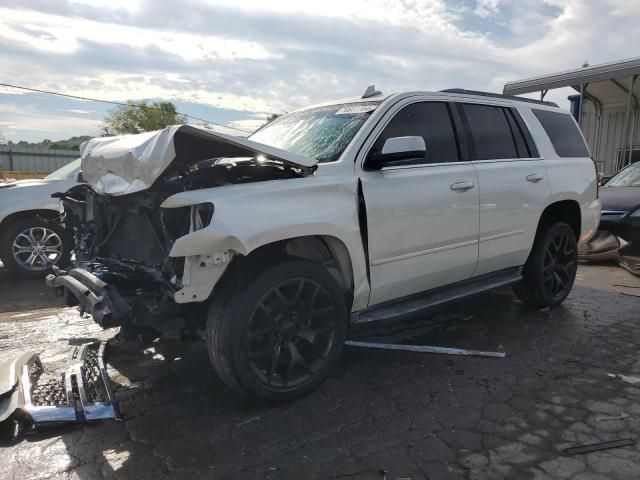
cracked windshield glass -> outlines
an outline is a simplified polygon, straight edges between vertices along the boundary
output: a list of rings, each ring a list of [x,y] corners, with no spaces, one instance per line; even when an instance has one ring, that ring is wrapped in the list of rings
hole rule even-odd
[[[340,105],[325,106],[292,113],[281,116],[265,126],[249,137],[251,140],[282,149],[314,159],[321,163],[337,161],[355,135],[379,104],[379,102],[363,102]]]

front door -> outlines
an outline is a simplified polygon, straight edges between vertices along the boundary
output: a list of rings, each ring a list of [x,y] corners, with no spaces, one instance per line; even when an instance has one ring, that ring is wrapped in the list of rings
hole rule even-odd
[[[370,305],[398,298],[470,278],[477,263],[479,226],[479,187],[475,168],[470,162],[461,162],[449,105],[445,102],[417,102],[402,107],[385,127],[369,151],[378,153],[387,138],[406,136],[423,136],[426,146],[426,153],[424,157],[376,170],[367,170],[366,159],[360,175],[367,214],[371,284]]]

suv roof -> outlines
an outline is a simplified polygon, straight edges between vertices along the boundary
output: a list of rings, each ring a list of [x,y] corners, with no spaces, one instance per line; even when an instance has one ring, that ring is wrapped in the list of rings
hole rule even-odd
[[[313,108],[325,106],[351,103],[372,102],[382,102],[392,97],[407,97],[417,95],[448,96],[452,95],[479,100],[503,100],[509,102],[519,102],[536,104],[545,107],[560,108],[555,102],[542,101],[523,97],[504,95],[497,93],[469,90],[458,88],[452,88],[439,91],[410,91],[394,92],[386,94],[382,93],[372,96],[364,98],[362,96],[342,98],[323,102],[294,110],[301,111]]]
[[[531,103],[548,106],[559,108],[559,107],[555,102],[551,102],[533,99],[524,97],[520,97],[509,95],[505,95],[497,93],[480,91],[462,89],[460,88],[444,89],[440,92],[447,93],[451,93],[475,96],[503,99],[513,100],[522,102]]]

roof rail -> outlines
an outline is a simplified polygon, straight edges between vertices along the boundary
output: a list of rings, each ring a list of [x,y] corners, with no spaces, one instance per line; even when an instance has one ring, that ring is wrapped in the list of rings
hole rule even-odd
[[[446,93],[450,93],[470,95],[481,96],[496,98],[500,98],[513,100],[525,102],[530,103],[538,104],[560,108],[555,102],[542,101],[528,98],[509,95],[505,95],[496,93],[470,90],[459,88],[452,88],[450,89],[441,90],[441,92]]]

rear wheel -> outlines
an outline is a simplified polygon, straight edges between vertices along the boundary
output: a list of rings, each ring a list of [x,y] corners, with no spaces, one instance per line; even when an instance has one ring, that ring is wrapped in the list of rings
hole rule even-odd
[[[348,317],[343,293],[337,282],[326,269],[314,263],[299,259],[287,259],[257,274],[243,287],[236,286],[229,288],[228,294],[219,294],[210,309],[207,326],[208,347],[212,363],[218,375],[228,386],[248,396],[272,400],[289,400],[310,392],[324,380],[340,354],[346,335]]]
[[[570,226],[562,222],[557,222],[543,227],[536,238],[531,254],[524,268],[522,282],[514,286],[514,291],[517,297],[525,303],[536,308],[554,307],[562,303],[570,292],[573,286],[577,270],[577,244],[575,234]]]
[[[60,224],[54,221],[36,217],[27,217],[11,223],[0,236],[0,256],[6,268],[12,273],[24,277],[34,278],[43,276],[48,273],[53,265],[63,267],[68,264],[71,254],[71,237]]]

